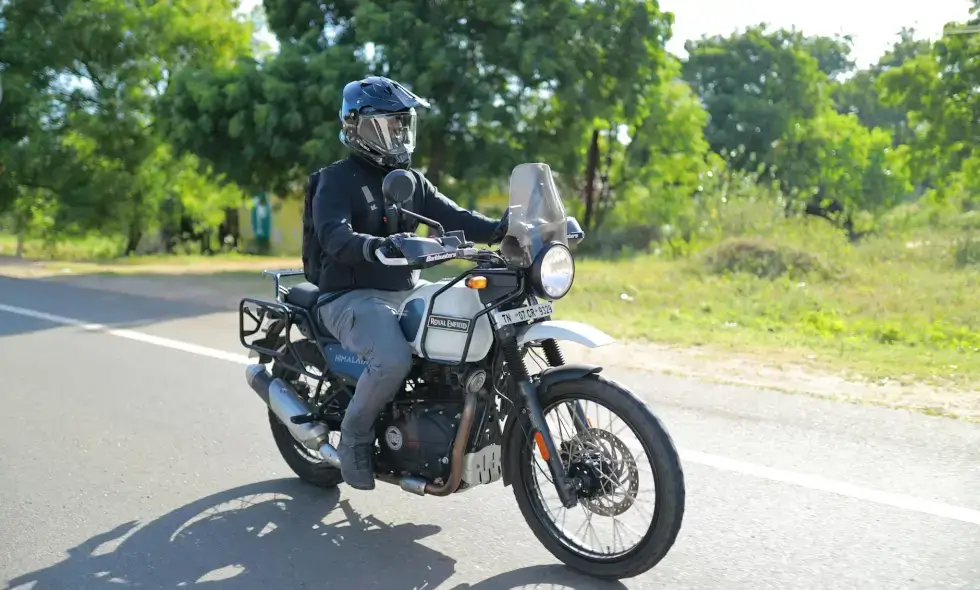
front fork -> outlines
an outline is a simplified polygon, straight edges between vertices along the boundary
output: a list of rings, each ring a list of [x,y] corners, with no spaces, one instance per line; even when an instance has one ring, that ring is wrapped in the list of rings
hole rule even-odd
[[[524,406],[534,432],[534,436],[539,452],[546,461],[550,471],[560,500],[566,508],[573,508],[577,502],[577,480],[569,478],[545,418],[536,387],[530,376],[516,341],[516,331],[509,326],[503,330],[510,333],[500,334],[504,356],[516,386],[524,401]],[[545,353],[550,365],[557,366],[564,364],[560,351],[553,339],[545,342]],[[577,401],[574,410],[570,410],[577,429],[581,431],[588,427],[585,415]]]
[[[576,401],[571,405],[566,405],[578,434],[582,434],[590,428],[589,421],[580,401]],[[545,357],[550,367],[556,367],[564,365],[565,361],[557,342],[553,339],[549,339],[542,342]]]

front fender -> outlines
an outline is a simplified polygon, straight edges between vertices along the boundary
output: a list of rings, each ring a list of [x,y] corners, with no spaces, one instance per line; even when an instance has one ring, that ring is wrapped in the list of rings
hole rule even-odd
[[[511,470],[519,468],[519,453],[525,432],[530,432],[531,425],[526,413],[515,407],[508,415],[502,435],[502,455],[504,459],[502,465],[502,482],[505,487],[510,485],[511,475]],[[602,367],[596,365],[582,364],[567,364],[556,367],[548,367],[533,377],[536,383],[536,390],[540,400],[548,389],[557,383],[580,379],[602,372]]]
[[[616,342],[611,336],[587,324],[579,322],[562,320],[549,320],[537,323],[519,329],[517,335],[518,345],[523,346],[535,342],[548,339],[571,341],[592,348],[605,346]]]

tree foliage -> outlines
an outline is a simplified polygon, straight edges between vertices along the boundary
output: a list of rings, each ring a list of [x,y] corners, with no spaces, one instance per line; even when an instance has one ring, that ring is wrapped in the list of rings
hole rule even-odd
[[[265,4],[269,24],[282,43],[280,54],[262,63],[247,59],[228,69],[184,71],[165,102],[171,138],[180,149],[202,155],[245,185],[282,188],[312,168],[340,155],[337,137],[341,87],[348,82],[374,72],[406,82],[415,92],[432,100],[432,108],[421,115],[418,158],[431,180],[474,192],[487,179],[500,177],[519,161],[548,153],[575,177],[581,167],[575,150],[552,151],[551,146],[559,141],[575,141],[598,120],[636,123],[642,97],[657,83],[670,21],[653,3],[629,0],[518,2],[410,2],[403,0],[311,4],[292,0],[269,0]]]
[[[720,154],[737,169],[759,171],[765,176],[772,173],[774,145],[796,125],[814,117],[826,109],[830,103],[825,87],[826,73],[821,71],[819,62],[802,43],[803,37],[796,32],[781,30],[770,31],[764,24],[725,37],[716,36],[686,43],[685,47],[690,56],[684,66],[684,76],[695,88],[710,116],[705,135],[713,151]]]
[[[0,108],[0,214],[13,212],[14,226],[40,228],[50,236],[97,231],[126,237],[128,251],[156,229],[175,224],[212,228],[250,191],[295,192],[310,171],[345,154],[338,139],[341,90],[346,83],[372,73],[394,77],[431,101],[433,107],[421,114],[417,163],[444,191],[472,207],[478,195],[503,191],[511,168],[521,161],[546,161],[553,167],[567,201],[589,231],[624,232],[646,237],[665,231],[726,167],[778,188],[800,210],[825,217],[852,231],[855,214],[878,215],[927,188],[972,195],[980,184],[980,35],[948,35],[932,43],[903,28],[892,47],[870,66],[856,70],[849,36],[814,36],[761,24],[727,34],[688,41],[684,60],[664,52],[674,19],[653,0],[545,0],[534,2],[463,0],[268,0],[250,16],[235,15],[236,0],[0,0],[0,69],[4,92]],[[254,41],[252,28],[266,24],[279,42],[275,51]]]
[[[48,194],[47,201],[55,202],[53,227],[66,231],[98,230],[120,232],[129,237],[128,249],[133,251],[177,180],[187,179],[189,160],[172,157],[156,126],[155,109],[174,72],[227,62],[248,49],[251,31],[232,17],[230,0],[184,0],[164,2],[145,0],[9,0],[2,5],[2,34],[0,60],[9,82],[24,83],[23,90],[14,91],[15,100],[3,103],[4,118],[15,121],[0,144],[0,161],[4,161],[4,180],[0,188],[0,204],[28,210],[40,194]]]
[[[907,112],[909,124],[915,131],[910,141],[915,148],[913,163],[915,177],[925,183],[940,189],[943,178],[961,169],[965,160],[980,150],[980,35],[957,35],[945,37],[934,44],[931,52],[918,54],[883,74],[877,84],[883,104]]]
[[[883,75],[922,55],[928,55],[931,50],[931,45],[928,41],[915,38],[915,29],[905,28],[900,32],[898,41],[869,68],[854,72],[854,75],[835,89],[834,98],[839,112],[856,115],[864,126],[886,129],[893,134],[896,144],[908,143],[912,138],[912,133],[907,124],[907,110],[900,107],[892,107],[882,104],[877,85]]]

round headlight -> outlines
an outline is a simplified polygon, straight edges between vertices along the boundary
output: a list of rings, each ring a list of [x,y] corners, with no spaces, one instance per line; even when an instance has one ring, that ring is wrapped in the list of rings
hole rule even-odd
[[[541,295],[552,300],[559,299],[567,294],[573,284],[575,268],[573,256],[567,247],[559,243],[554,243],[544,251],[534,270],[534,281]]]

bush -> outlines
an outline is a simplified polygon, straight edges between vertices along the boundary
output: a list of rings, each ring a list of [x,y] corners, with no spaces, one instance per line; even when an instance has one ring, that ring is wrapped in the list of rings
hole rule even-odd
[[[968,237],[961,240],[956,248],[955,255],[956,264],[961,267],[969,267],[973,266],[980,267],[980,242],[972,237]]]
[[[703,263],[712,274],[721,275],[743,273],[751,274],[759,278],[772,279],[786,275],[795,278],[816,274],[826,277],[831,275],[830,267],[817,256],[809,252],[786,245],[768,241],[760,238],[742,237],[727,239],[703,252]]]

